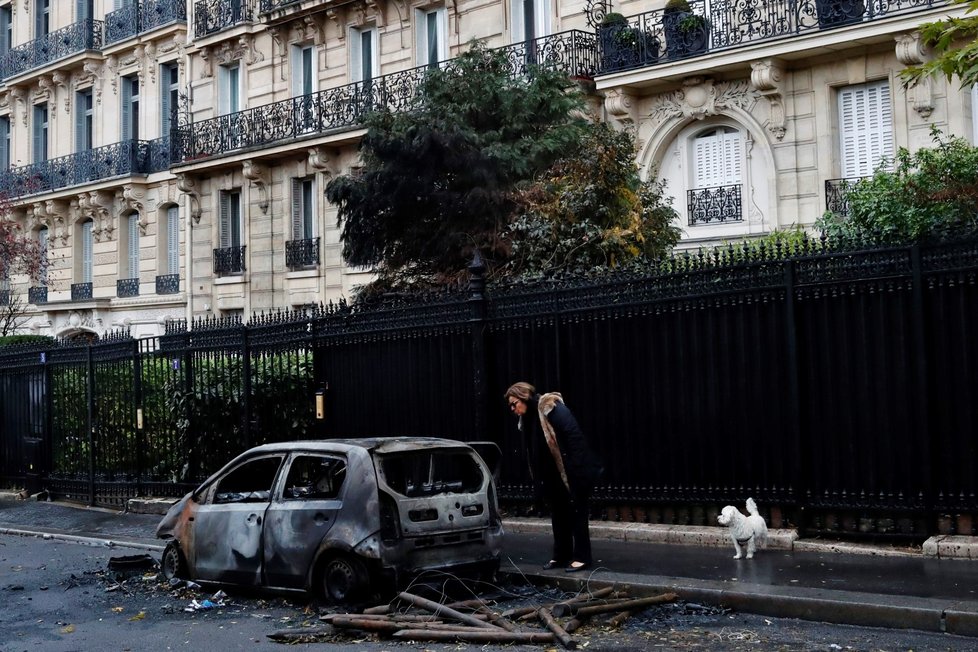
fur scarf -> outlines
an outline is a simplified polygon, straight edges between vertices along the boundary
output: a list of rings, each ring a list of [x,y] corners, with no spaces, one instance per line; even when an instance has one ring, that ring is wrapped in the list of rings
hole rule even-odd
[[[557,402],[563,403],[562,395],[557,392],[553,392],[541,395],[538,401],[538,411],[541,425],[548,448],[554,460],[562,480],[569,493],[571,488],[565,468],[562,455],[557,441],[555,432],[547,417],[554,408]]]

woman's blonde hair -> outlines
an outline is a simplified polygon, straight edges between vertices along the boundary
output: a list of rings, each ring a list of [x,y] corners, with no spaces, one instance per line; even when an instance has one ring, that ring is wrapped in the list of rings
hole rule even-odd
[[[536,390],[534,386],[526,382],[521,381],[513,384],[509,387],[504,395],[504,399],[508,399],[508,397],[514,397],[525,402],[532,398],[536,394]]]

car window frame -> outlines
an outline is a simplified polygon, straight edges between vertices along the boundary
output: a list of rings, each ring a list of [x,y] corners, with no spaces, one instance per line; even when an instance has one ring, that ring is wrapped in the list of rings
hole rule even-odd
[[[350,460],[347,454],[337,451],[295,451],[289,455],[285,465],[280,468],[277,486],[274,492],[276,500],[283,502],[337,501],[341,502],[349,484],[349,476]],[[341,460],[344,465],[344,478],[340,488],[335,497],[304,497],[286,496],[287,484],[294,462],[301,457],[310,457],[329,458]]]

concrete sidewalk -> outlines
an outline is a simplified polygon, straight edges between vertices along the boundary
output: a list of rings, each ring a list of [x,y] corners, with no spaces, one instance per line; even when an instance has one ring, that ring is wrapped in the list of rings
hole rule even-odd
[[[571,574],[541,570],[541,564],[549,557],[550,537],[549,523],[538,519],[507,519],[502,572],[540,583],[555,584],[576,592],[586,583],[590,588],[627,585],[635,596],[673,591],[689,602],[718,605],[764,615],[860,625],[940,631],[978,637],[978,562],[974,540],[965,538],[952,544],[945,539],[929,541],[922,549],[802,540],[794,530],[773,530],[770,545],[752,560],[732,560],[733,550],[722,528],[660,526],[644,524],[593,522],[595,565],[589,572]],[[0,535],[39,536],[95,545],[134,548],[156,553],[162,552],[162,542],[153,537],[159,514],[124,512],[18,499],[12,494],[0,494]],[[153,508],[160,512],[168,501],[159,501]]]

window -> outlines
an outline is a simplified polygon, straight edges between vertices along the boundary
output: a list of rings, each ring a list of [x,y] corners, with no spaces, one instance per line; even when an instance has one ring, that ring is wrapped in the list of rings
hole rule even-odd
[[[377,58],[376,37],[376,28],[369,28],[353,29],[351,35],[351,73],[352,81],[356,82],[360,81],[365,82],[372,80],[377,73],[379,66]]]
[[[448,451],[429,451],[420,450],[403,453],[383,456],[379,461],[378,467],[385,482],[389,488],[406,497],[427,497],[441,494],[456,493],[474,493],[481,489],[485,481],[482,470],[472,455],[466,452]]]
[[[892,161],[894,154],[894,138],[889,83],[884,81],[845,87],[838,91],[838,104],[841,142],[840,143],[841,177],[846,178],[869,176],[885,160]]]
[[[140,93],[138,75],[122,76],[121,125],[121,137],[123,141],[139,139],[139,109]]]
[[[241,200],[240,190],[236,189],[228,191],[222,191],[220,197],[220,215],[219,240],[221,249],[242,247]]]
[[[346,476],[346,463],[344,459],[335,457],[303,455],[295,458],[290,467],[285,486],[284,499],[319,500],[337,499]]]
[[[79,276],[78,283],[92,283],[93,275],[93,221],[87,221],[82,224],[80,230],[80,241],[78,246],[80,257]]]
[[[169,206],[166,210],[165,218],[166,222],[165,227],[165,268],[163,273],[168,274],[179,274],[179,210],[177,206]]]
[[[179,108],[179,72],[177,63],[167,63],[160,66],[160,75],[161,83],[160,94],[161,100],[160,125],[160,135],[165,138],[170,136],[172,113]]]
[[[693,180],[692,178],[692,188],[705,188],[740,184],[743,153],[741,133],[732,127],[719,127],[696,136],[692,141]]]
[[[76,93],[75,112],[75,151],[80,152],[92,149],[93,145],[93,97],[91,88]]]
[[[514,42],[529,41],[549,34],[550,28],[549,4],[548,0],[511,0],[512,21],[512,38]]]
[[[439,62],[448,58],[447,47],[447,13],[444,7],[435,10],[416,10],[417,45],[417,65],[435,66]]]
[[[304,179],[293,179],[292,186],[292,240],[307,240],[314,237],[314,218],[315,214],[314,203],[314,180],[310,178]]]
[[[221,115],[235,113],[241,110],[241,105],[240,96],[241,92],[240,79],[240,68],[237,64],[220,67],[218,80],[219,88],[218,108]]]
[[[316,91],[316,60],[314,46],[310,45],[293,45],[292,50],[292,92],[294,97],[299,97],[309,95]]]
[[[135,279],[139,277],[139,221],[140,217],[138,213],[128,215],[126,227],[127,237],[126,243],[127,249],[125,274],[127,279]]]
[[[0,170],[8,169],[10,165],[11,139],[10,124],[10,116],[0,116]]]
[[[39,163],[47,160],[48,156],[49,140],[49,131],[48,108],[47,104],[41,104],[33,106],[33,133],[32,162]]]
[[[76,14],[78,22],[86,20],[94,19],[94,0],[76,0]]]
[[[47,227],[42,227],[37,231],[37,236],[39,252],[39,256],[42,263],[47,260],[49,236],[49,231]],[[38,282],[39,286],[47,286],[47,264],[42,264],[39,273]]]
[[[35,5],[36,9],[35,14],[35,38],[40,38],[48,34],[50,30],[50,0],[37,0]]]
[[[255,460],[251,460],[232,470],[217,482],[214,497],[214,503],[260,502],[269,502],[271,494],[271,490],[281,462],[281,457],[268,457]]]
[[[0,7],[0,55],[6,53],[12,46],[12,16],[11,5]]]

